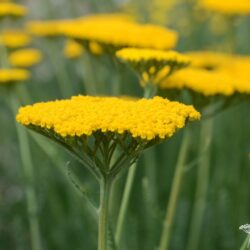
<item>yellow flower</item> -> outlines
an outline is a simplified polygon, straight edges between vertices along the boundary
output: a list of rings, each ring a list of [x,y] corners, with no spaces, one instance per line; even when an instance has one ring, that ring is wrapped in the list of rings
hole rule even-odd
[[[98,131],[105,133],[109,131],[118,134],[124,134],[128,133],[134,138],[142,139],[148,141],[158,138],[164,139],[170,137],[175,133],[177,129],[182,128],[188,120],[196,120],[200,118],[200,114],[191,106],[184,105],[177,102],[171,102],[160,97],[156,97],[152,99],[129,100],[121,98],[109,97],[76,96],[68,100],[55,101],[44,103],[39,103],[21,108],[17,116],[17,121],[26,126],[35,126],[45,131],[48,130],[54,132],[62,137],[73,137],[90,136]]]
[[[24,6],[12,3],[7,2],[3,2],[1,3],[0,4],[0,17],[9,16],[20,17],[26,15],[27,11],[27,10]]]
[[[202,2],[199,4],[205,8],[212,11],[218,12],[223,14],[232,15],[246,15],[250,14],[250,1],[248,0],[199,0]]]
[[[215,69],[217,69],[228,63],[232,59],[232,55],[226,54],[226,53],[211,51],[192,51],[194,52],[190,52],[184,53],[190,58],[191,62],[191,65],[194,67],[202,68],[210,70]]]
[[[14,30],[10,29],[12,30],[7,30],[3,31],[0,35],[0,45],[2,45],[8,48],[14,49],[17,48],[24,47],[30,44],[31,42],[31,38],[26,32],[19,30]]]
[[[0,84],[8,84],[20,82],[27,80],[30,78],[30,75],[28,71],[20,69],[0,69]]]
[[[102,54],[103,52],[103,50],[100,44],[96,43],[98,42],[91,41],[90,43],[89,41],[89,49],[92,54],[97,56]]]
[[[189,64],[189,59],[185,56],[175,51],[166,51],[149,49],[129,48],[125,48],[116,52],[117,57],[127,62],[142,76],[143,84],[147,84],[147,81],[151,81],[152,83],[157,84],[164,77],[176,70],[184,67]]]
[[[29,32],[33,35],[43,37],[56,37],[61,35],[61,31],[60,28],[61,24],[63,27],[64,23],[67,23],[67,20],[53,20],[49,21],[45,20],[47,21],[31,21],[26,24],[26,27]]]
[[[120,48],[127,47],[151,48],[158,49],[168,49],[173,48],[176,44],[178,36],[176,32],[163,27],[150,24],[139,24],[132,21],[126,19],[118,18],[118,20],[114,17],[108,17],[108,14],[101,17],[98,15],[96,16],[91,16],[84,18],[73,20],[68,22],[68,24],[61,26],[61,30],[63,34],[67,36],[72,38],[77,39],[83,42],[96,42],[101,45],[102,48],[108,48],[112,50],[116,50]]]
[[[66,58],[75,59],[73,58],[78,58],[84,53],[84,49],[82,45],[78,43],[73,40],[67,40],[67,41],[64,48],[64,54]]]
[[[207,96],[219,95],[223,95],[228,96],[233,94],[235,90],[234,88],[235,80],[228,75],[223,73],[204,70],[202,69],[187,68],[179,71],[175,73],[166,80],[161,83],[160,88],[165,89],[183,89],[185,88],[201,94]]]
[[[15,67],[26,68],[30,67],[40,62],[42,58],[42,55],[40,51],[36,49],[23,49],[11,53],[8,58],[8,62],[9,61],[11,66]]]

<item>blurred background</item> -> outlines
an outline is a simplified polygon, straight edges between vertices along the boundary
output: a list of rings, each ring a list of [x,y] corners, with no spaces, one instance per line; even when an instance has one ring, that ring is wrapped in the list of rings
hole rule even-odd
[[[23,28],[26,22],[32,20],[45,20],[73,18],[91,14],[120,12],[133,16],[138,22],[158,24],[176,30],[180,37],[176,50],[181,52],[199,50],[212,50],[229,52],[234,42],[234,52],[238,54],[249,55],[250,51],[250,16],[239,16],[232,18],[217,13],[206,11],[198,6],[197,0],[50,0],[14,1],[25,6],[29,9],[27,16],[14,21],[5,21],[4,28]],[[238,105],[214,116],[214,132],[212,142],[209,181],[204,217],[198,241],[198,249],[209,250],[238,250],[247,235],[239,230],[239,226],[250,222],[250,105],[247,101]],[[80,190],[88,193],[94,203],[98,204],[99,191],[98,186],[88,172],[58,146],[47,142],[50,158],[29,135],[34,165],[35,187],[37,197],[42,249],[52,250],[91,250],[97,248],[97,225]],[[95,82],[98,90],[95,94],[106,95],[125,95],[141,97],[143,92],[134,73],[128,70],[119,71],[103,56],[99,57],[84,55],[82,60],[66,58],[64,52],[66,38],[55,38],[33,37],[31,46],[42,51],[42,61],[31,68],[32,78],[19,91],[23,104],[56,99],[86,93],[84,82]],[[155,250],[158,246],[175,167],[183,132],[181,131],[170,140],[146,152],[149,158],[141,157],[129,204],[123,232],[121,250]],[[24,187],[24,178],[21,168],[15,120],[4,91],[0,90],[0,250],[31,250],[31,243]],[[182,250],[187,249],[192,211],[194,205],[197,170],[196,160],[199,137],[199,122],[191,125],[193,133],[187,162],[193,163],[186,170],[177,207],[170,247],[171,250]],[[126,176],[125,174],[117,184],[112,200],[112,222],[116,221]],[[70,91],[65,95],[59,90],[58,84],[61,80],[70,85]],[[116,90],[109,84],[120,80],[120,89]],[[77,184],[70,182],[77,177]],[[235,40],[232,42],[232,31]],[[145,167],[146,163],[152,167]]]

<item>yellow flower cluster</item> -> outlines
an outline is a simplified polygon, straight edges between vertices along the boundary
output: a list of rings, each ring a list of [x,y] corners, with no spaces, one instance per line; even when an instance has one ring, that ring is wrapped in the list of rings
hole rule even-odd
[[[110,97],[75,96],[68,100],[55,101],[43,103],[38,103],[33,105],[20,108],[17,117],[18,122],[26,126],[32,125],[40,127],[42,129],[48,129],[53,131],[63,137],[70,136],[75,136],[79,137],[85,135],[90,136],[96,131],[101,131],[104,133],[109,131],[121,134],[129,132],[135,138],[140,138],[150,141],[157,137],[164,139],[173,135],[177,129],[182,128],[188,120],[196,120],[200,118],[200,114],[191,106],[184,105],[177,102],[171,102],[160,97],[156,97],[152,99],[128,100],[122,98]]]
[[[116,56],[121,59],[129,63],[137,72],[141,74],[142,80],[143,85],[149,81],[153,82],[154,84],[158,84],[159,81],[166,76],[168,73],[180,68],[187,66],[189,63],[189,59],[185,56],[175,51],[167,51],[150,49],[132,48],[125,48],[116,52]]]
[[[64,48],[64,56],[67,58],[73,59],[78,58],[83,54],[84,50],[83,46],[77,42],[73,40],[69,39],[71,40],[67,40],[65,45]]]
[[[117,51],[116,55],[120,58],[124,60],[129,62],[133,62],[137,63],[144,62],[150,63],[151,62],[159,62],[176,63],[187,64],[191,61],[185,56],[175,51],[166,51],[150,49],[130,48],[125,48],[118,51]]]
[[[209,10],[210,10],[224,14],[231,15],[246,15],[250,14],[250,1],[248,0],[201,0],[201,5],[205,8]]]
[[[56,20],[50,21],[50,20],[48,21],[31,21],[26,24],[26,29],[33,35],[41,37],[56,37],[61,35],[61,25],[63,28],[64,24],[68,23],[68,21],[66,20]]]
[[[181,70],[177,72],[161,83],[160,88],[165,89],[181,89],[186,88],[204,95],[206,96],[217,95],[226,95],[226,96],[234,94],[234,79],[227,75],[219,72],[207,71],[207,70],[191,68],[187,68]]]
[[[24,6],[12,3],[6,2],[1,2],[0,5],[0,17],[8,16],[12,16],[19,17],[26,15],[27,11],[27,10]]]
[[[106,14],[102,17],[97,15],[70,21],[65,25],[61,26],[61,30],[63,34],[69,37],[83,41],[89,42],[90,41],[94,41],[104,45],[111,46],[116,49],[127,47],[151,48],[158,49],[168,49],[173,48],[176,44],[178,36],[176,32],[160,26],[148,24],[139,24],[121,17],[117,20],[113,17],[109,18]]]
[[[194,67],[202,68],[211,70],[212,69],[216,69],[221,67],[229,62],[232,58],[232,56],[228,54],[219,52],[211,51],[191,51],[193,52],[188,52],[185,54],[189,57],[191,61],[191,65]]]
[[[30,75],[28,71],[20,69],[0,69],[0,84],[8,84],[20,82],[27,80],[30,78]]]
[[[42,58],[42,54],[39,50],[35,49],[23,49],[11,53],[8,58],[8,60],[11,66],[15,67],[26,68],[30,67],[40,62]]]
[[[19,30],[14,30],[10,29],[12,30],[7,30],[3,31],[0,35],[0,45],[2,45],[8,48],[14,49],[17,48],[24,47],[30,44],[31,42],[31,38],[26,32]]]

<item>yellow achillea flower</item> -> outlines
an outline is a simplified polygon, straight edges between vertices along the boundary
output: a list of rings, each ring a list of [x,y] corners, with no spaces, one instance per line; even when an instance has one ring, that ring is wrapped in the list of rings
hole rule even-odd
[[[24,47],[30,44],[32,39],[31,38],[27,33],[21,30],[14,30],[10,29],[12,30],[7,30],[3,31],[0,35],[0,45],[2,45],[8,48],[14,49],[17,48]]]
[[[218,72],[213,72],[201,69],[187,68],[179,71],[175,73],[166,80],[161,83],[160,88],[165,89],[181,89],[186,88],[201,94],[205,96],[222,95],[228,96],[233,94],[235,89],[234,88],[235,79],[232,78],[228,75]]]
[[[29,79],[30,77],[30,75],[28,71],[20,69],[0,69],[0,84],[10,84],[24,81]]]
[[[250,1],[248,0],[218,0],[201,0],[201,6],[209,10],[217,12],[224,14],[231,15],[246,15],[250,14]]]
[[[108,16],[101,18],[97,14],[97,18],[94,16],[87,17],[70,21],[65,25],[61,27],[62,33],[66,36],[76,39],[83,42],[89,42],[93,41],[99,43],[103,49],[105,48],[110,51],[116,50],[125,47],[154,48],[155,49],[168,49],[173,48],[176,44],[178,36],[176,32],[160,26],[149,24],[140,24],[127,20],[121,19],[121,18],[116,21],[115,22],[115,18],[108,18]]]
[[[170,137],[175,133],[177,129],[182,128],[188,120],[196,120],[200,118],[200,114],[191,106],[187,106],[176,102],[171,102],[160,97],[156,97],[152,99],[142,99],[137,101],[121,99],[113,97],[101,97],[77,96],[67,100],[63,100],[37,104],[20,108],[19,112],[17,116],[17,121],[26,126],[32,126],[39,127],[42,131],[50,130],[62,137],[74,137],[89,136],[98,131],[104,133],[111,132],[119,134],[124,134],[129,133],[134,138],[142,139],[150,141],[156,138],[164,139]]]
[[[33,35],[41,37],[56,37],[62,35],[60,27],[62,26],[60,25],[65,26],[63,25],[69,22],[66,20],[47,20],[45,21],[31,21],[26,24],[26,29]]]
[[[148,80],[149,81],[157,85],[159,81],[176,70],[184,67],[189,64],[189,59],[185,56],[175,51],[167,51],[148,49],[129,48],[125,48],[116,52],[116,56],[128,63],[138,72],[139,72],[142,78],[142,84],[147,84]]]
[[[208,69],[208,70],[217,69],[228,63],[230,61],[231,63],[232,55],[226,54],[226,53],[211,51],[194,51],[185,53],[190,59],[191,61],[191,65],[194,67]]]
[[[8,60],[11,66],[15,67],[26,68],[30,67],[40,62],[42,58],[42,54],[39,50],[35,49],[23,49],[11,53],[8,58]]]
[[[228,75],[233,78],[236,79],[234,86],[237,92],[244,94],[250,94],[250,76],[249,72],[250,68],[250,57],[248,56],[244,56],[234,55],[236,56],[232,56],[230,60],[226,63],[220,67],[218,71]]]
[[[78,58],[84,53],[84,49],[82,45],[77,42],[73,40],[67,40],[67,41],[64,47],[64,56],[67,58],[73,59]]]
[[[0,5],[0,17],[8,16],[19,17],[23,16],[27,14],[27,10],[24,6],[12,3],[6,2],[1,2]]]

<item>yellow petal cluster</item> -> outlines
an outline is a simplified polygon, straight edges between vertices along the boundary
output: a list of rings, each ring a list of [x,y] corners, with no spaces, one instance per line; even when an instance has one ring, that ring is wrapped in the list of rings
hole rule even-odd
[[[20,108],[16,118],[18,122],[26,126],[32,125],[40,127],[42,129],[47,129],[52,130],[56,133],[64,137],[69,136],[81,136],[85,135],[90,136],[93,132],[98,131],[106,132],[109,131],[121,134],[125,133],[129,133],[135,138],[139,138],[147,140],[151,140],[157,137],[164,139],[173,135],[177,129],[184,127],[187,120],[196,120],[200,118],[200,114],[192,106],[188,106],[177,102],[171,102],[158,96],[152,99],[129,100],[121,98],[111,97],[76,96],[68,100],[64,100],[40,103]]]
[[[169,62],[187,64],[191,61],[185,56],[175,51],[167,51],[150,49],[130,48],[125,48],[116,52],[116,55],[120,58],[126,61],[139,63],[140,62],[148,62],[146,63],[155,62]]]
[[[185,53],[190,59],[191,61],[191,65],[194,67],[202,68],[211,70],[212,69],[216,69],[221,67],[229,63],[233,56],[225,53],[212,51],[192,51],[190,52]]]
[[[93,41],[109,46],[119,49],[119,48],[128,47],[150,48],[159,49],[168,49],[172,48],[176,45],[178,36],[176,32],[160,26],[149,24],[140,24],[126,19],[118,18],[118,21],[114,18],[109,18],[107,14],[102,17],[98,15],[79,19],[73,20],[66,25],[62,26],[62,33],[67,36],[76,39],[89,42],[89,41]]]
[[[27,10],[24,6],[12,3],[6,2],[1,2],[0,5],[0,17],[8,16],[12,16],[19,17],[23,16],[27,14]]]
[[[20,69],[0,69],[0,84],[8,84],[20,82],[27,80],[30,78],[30,75],[28,71]]]
[[[203,7],[209,10],[217,12],[224,14],[231,15],[246,15],[250,14],[250,1],[248,0],[200,0]]]
[[[17,48],[24,47],[30,44],[32,39],[31,38],[27,33],[21,30],[9,29],[11,30],[6,30],[1,33],[0,36],[0,45],[2,45],[8,48],[12,48],[13,49]]]
[[[235,90],[234,87],[235,79],[226,74],[219,72],[207,71],[207,70],[191,68],[187,68],[179,71],[175,73],[166,80],[161,83],[160,88],[167,89],[181,89],[186,88],[204,95],[206,96],[217,95],[224,95],[228,96],[233,94]]]
[[[30,67],[40,62],[42,58],[42,54],[39,50],[35,49],[23,49],[10,53],[8,60],[11,66],[15,67],[26,68]]]
[[[45,21],[31,21],[26,24],[26,28],[32,35],[42,37],[56,37],[61,35],[61,31],[60,27],[67,23],[69,21],[65,20],[47,20]]]
[[[84,49],[82,45],[75,41],[70,39],[71,40],[67,40],[65,45],[64,48],[64,55],[67,59],[68,58],[72,59],[80,57],[83,54],[84,50]]]

